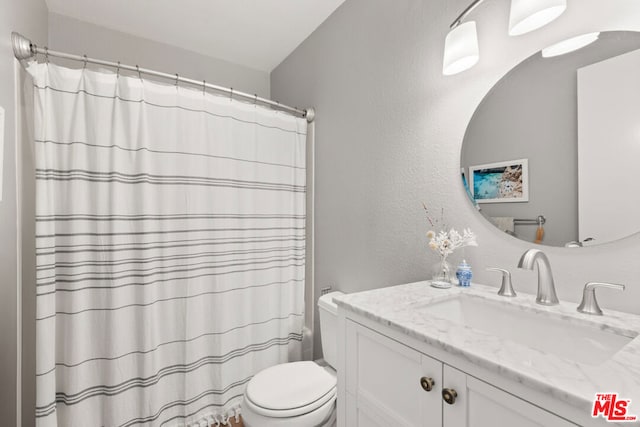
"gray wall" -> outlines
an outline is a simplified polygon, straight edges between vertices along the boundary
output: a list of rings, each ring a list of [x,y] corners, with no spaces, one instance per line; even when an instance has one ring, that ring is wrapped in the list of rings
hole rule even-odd
[[[92,57],[162,71],[172,74],[176,73],[199,81],[203,80],[215,84],[268,98],[270,94],[270,86],[269,73],[253,69],[196,53],[189,50],[156,42],[109,29],[57,14],[51,13],[49,17],[49,48],[55,50],[81,55],[86,54]],[[77,63],[66,63],[65,65],[77,66]],[[57,64],[65,62],[56,60]]]
[[[503,216],[519,218],[535,218],[542,213],[547,219],[543,244],[561,246],[570,241],[578,240],[577,87],[577,69],[636,49],[640,49],[640,33],[615,32],[602,35],[601,39],[586,48],[567,55],[551,58],[544,58],[539,54],[530,57],[506,75],[489,93],[477,109],[467,129],[462,152],[462,165],[468,173],[468,166],[525,158],[529,159],[529,174],[530,192],[529,203],[512,203],[481,204],[482,211],[489,216]],[[536,226],[523,225],[515,227],[518,237],[531,242],[535,240]]]
[[[479,64],[470,71],[449,78],[442,75],[443,44],[450,22],[469,4],[467,0],[436,1],[412,0],[348,0],[271,74],[272,96],[290,104],[316,106],[316,203],[315,290],[330,285],[348,293],[429,278],[429,268],[438,258],[427,249],[427,226],[420,202],[425,202],[436,212],[443,207],[449,224],[456,227],[469,227],[477,233],[480,247],[467,250],[465,255],[474,268],[475,280],[497,286],[500,278],[483,270],[492,265],[511,269],[516,290],[535,294],[537,274],[515,268],[521,254],[532,245],[499,232],[472,208],[460,183],[460,152],[465,130],[477,106],[493,85],[513,67],[545,46],[581,32],[593,31],[596,22],[604,20],[604,26],[625,26],[637,30],[640,7],[616,0],[608,3],[607,14],[602,14],[601,4],[594,0],[570,0],[566,14],[545,29],[522,37],[507,37],[508,1],[486,2],[472,16],[478,22],[481,56]],[[545,248],[553,268],[560,298],[578,302],[585,282],[592,280],[618,281],[629,285],[624,296],[603,293],[599,298],[604,307],[640,313],[640,263],[636,262],[640,247],[639,234],[618,243],[574,250],[562,248]],[[637,10],[616,13],[618,5]]]
[[[15,121],[16,117],[14,77],[14,62],[10,37],[11,31],[18,31],[30,37],[36,43],[47,43],[47,10],[44,0],[0,0],[0,76],[0,104],[6,111],[4,134],[3,196],[0,207],[0,340],[2,347],[0,354],[0,419],[3,425],[9,426],[16,425],[17,415],[17,354],[18,300],[20,288],[18,281],[17,203],[16,180],[17,173],[16,162],[16,136]],[[22,425],[30,425],[29,419]]]

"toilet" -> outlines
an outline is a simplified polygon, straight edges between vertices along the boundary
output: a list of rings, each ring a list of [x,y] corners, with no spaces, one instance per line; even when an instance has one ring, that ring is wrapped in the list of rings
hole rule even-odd
[[[242,408],[242,416],[245,427],[314,427],[318,426],[329,427],[335,426],[336,414],[337,380],[335,370],[331,367],[336,366],[337,350],[336,338],[337,306],[333,301],[333,297],[343,294],[339,292],[333,292],[320,297],[318,302],[322,344],[326,366],[311,361],[291,362],[270,367],[256,374],[248,383],[243,397]]]

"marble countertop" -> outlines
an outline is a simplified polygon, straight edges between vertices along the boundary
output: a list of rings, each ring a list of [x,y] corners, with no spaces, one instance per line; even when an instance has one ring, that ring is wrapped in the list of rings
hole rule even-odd
[[[640,316],[604,309],[604,317],[577,313],[575,303],[562,302],[555,306],[543,306],[535,303],[535,296],[520,293],[514,298],[498,297],[496,288],[475,284],[468,288],[453,287],[449,289],[437,289],[430,286],[428,281],[408,284],[345,295],[334,298],[339,307],[390,327],[413,338],[461,357],[476,365],[494,372],[572,405],[590,411],[596,393],[618,392],[620,398],[631,399],[631,414],[640,415]],[[515,341],[499,338],[471,325],[462,326],[436,317],[417,308],[453,297],[459,293],[490,300],[541,316],[560,319],[563,325],[576,324],[613,332],[633,339],[609,359],[594,366],[580,363],[557,355],[538,350]]]

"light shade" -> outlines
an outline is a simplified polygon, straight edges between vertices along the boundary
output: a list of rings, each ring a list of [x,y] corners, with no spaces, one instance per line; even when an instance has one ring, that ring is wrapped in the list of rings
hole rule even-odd
[[[509,27],[509,35],[513,36],[524,34],[542,27],[551,22],[561,15],[566,10],[566,0],[512,0],[511,3]]]
[[[593,32],[570,38],[550,46],[542,50],[542,57],[547,58],[562,55],[579,49],[592,43],[598,39],[600,34],[599,32]]]
[[[453,28],[446,37],[445,44],[443,67],[443,75],[451,75],[459,73],[472,67],[479,61],[479,53],[476,24],[474,21],[469,21]]]

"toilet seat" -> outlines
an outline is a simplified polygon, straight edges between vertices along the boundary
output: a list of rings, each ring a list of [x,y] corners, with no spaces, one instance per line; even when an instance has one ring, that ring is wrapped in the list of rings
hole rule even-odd
[[[291,418],[301,416],[312,412],[335,400],[337,396],[337,391],[335,388],[330,392],[328,393],[320,399],[306,406],[285,410],[272,410],[258,406],[245,395],[244,403],[246,407],[256,414],[270,418]]]
[[[286,417],[284,418],[264,416],[254,412],[248,402],[245,394],[243,403],[242,414],[244,425],[248,427],[336,427],[336,404],[335,399],[327,401],[324,405],[306,414],[293,417]]]
[[[265,369],[253,377],[247,386],[245,393],[245,402],[252,412],[269,418],[287,418],[299,416],[309,413],[335,400],[337,379],[325,369],[313,362],[306,361],[281,364]]]

